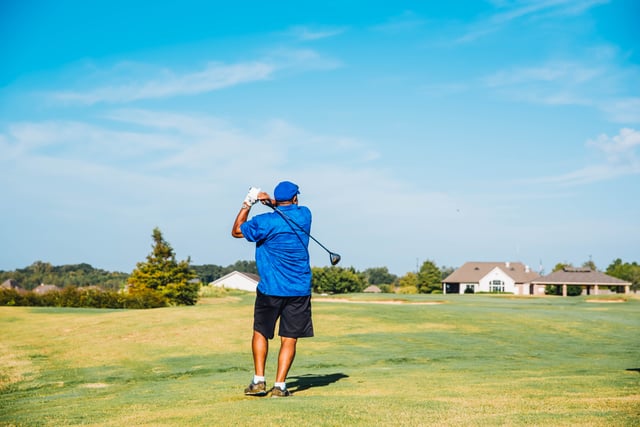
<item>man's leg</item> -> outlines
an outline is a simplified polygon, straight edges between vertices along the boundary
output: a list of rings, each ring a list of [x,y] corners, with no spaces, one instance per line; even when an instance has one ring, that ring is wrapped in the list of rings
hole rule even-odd
[[[279,355],[278,360],[278,364],[276,378],[276,382],[280,383],[284,383],[288,374],[290,368],[295,358],[296,350],[297,338],[281,337],[281,343]]]
[[[265,366],[268,350],[268,340],[260,333],[254,330],[252,341],[252,351],[254,362],[255,375],[252,381],[244,391],[245,395],[256,396],[265,396],[268,392],[264,378]]]
[[[269,344],[267,339],[260,333],[254,330],[253,334],[252,343],[252,349],[254,365],[255,375],[261,376],[265,376],[265,365],[267,357]]]

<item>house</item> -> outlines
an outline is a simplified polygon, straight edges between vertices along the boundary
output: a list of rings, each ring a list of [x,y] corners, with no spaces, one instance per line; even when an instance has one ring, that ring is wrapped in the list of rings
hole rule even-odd
[[[5,289],[14,290],[18,292],[20,292],[24,291],[19,285],[17,281],[13,279],[7,279],[1,284],[0,285],[0,289]]]
[[[365,293],[380,293],[382,292],[380,288],[378,286],[374,285],[371,285],[362,291]]]
[[[51,292],[55,292],[60,291],[63,289],[55,285],[46,285],[41,283],[39,286],[33,289],[33,292],[37,294],[42,295]]]
[[[563,269],[553,272],[548,275],[534,279],[532,282],[535,286],[555,286],[562,287],[562,295],[567,297],[567,286],[579,286],[583,288],[583,294],[590,295],[592,291],[595,296],[602,292],[601,287],[613,288],[618,292],[629,293],[631,283],[588,268],[582,268],[564,267]],[[610,292],[607,288],[606,292]]]
[[[518,262],[467,262],[448,276],[442,281],[444,294],[458,294],[482,292],[504,292],[519,295],[544,295],[544,285],[535,285],[531,282],[540,276],[528,266]]]
[[[255,292],[260,279],[258,275],[250,273],[245,273],[234,271],[216,280],[209,283],[210,286],[216,286],[231,289],[236,289]]]

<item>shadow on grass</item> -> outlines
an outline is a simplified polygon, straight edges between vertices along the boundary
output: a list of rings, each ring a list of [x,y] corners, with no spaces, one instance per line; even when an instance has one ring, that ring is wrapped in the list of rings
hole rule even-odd
[[[287,381],[287,387],[293,391],[296,392],[307,390],[314,387],[324,387],[336,382],[344,378],[348,378],[348,375],[341,373],[332,373],[334,374],[318,375],[309,374],[300,376],[289,377]]]
[[[628,368],[630,369],[626,369],[626,371],[632,372],[636,372],[640,373],[640,368]]]

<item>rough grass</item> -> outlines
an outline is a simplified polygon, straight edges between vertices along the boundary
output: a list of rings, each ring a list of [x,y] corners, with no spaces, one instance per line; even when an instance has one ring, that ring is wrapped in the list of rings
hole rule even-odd
[[[314,297],[315,338],[300,340],[298,355],[287,382],[294,395],[291,399],[249,398],[241,393],[253,374],[250,350],[252,295],[236,294],[220,298],[208,298],[197,306],[128,311],[109,310],[1,307],[0,380],[0,425],[14,426],[201,426],[273,425],[290,426],[386,425],[402,426],[457,425],[474,426],[497,425],[611,426],[640,425],[640,358],[639,354],[640,300],[627,296],[621,303],[595,304],[592,298],[526,298],[488,295],[422,296],[351,295],[339,299],[360,302],[348,304]],[[268,382],[274,381],[276,340],[268,364]]]

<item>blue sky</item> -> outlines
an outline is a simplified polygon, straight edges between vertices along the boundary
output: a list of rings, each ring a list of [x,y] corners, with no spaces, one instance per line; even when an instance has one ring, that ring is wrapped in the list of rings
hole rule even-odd
[[[426,260],[454,268],[467,261],[518,261],[549,272],[558,261],[579,265],[591,259],[603,270],[616,258],[640,262],[640,31],[637,26],[640,4],[632,0],[507,0],[440,2],[218,2],[184,0],[180,2],[82,1],[24,1],[4,1],[0,7],[0,188],[4,204],[0,214],[0,270],[20,269],[39,259],[56,265],[86,262],[98,268],[129,272],[150,253],[152,228],[158,226],[180,260],[190,256],[192,263],[227,265],[241,259],[253,259],[253,245],[230,237],[231,224],[250,185],[272,192],[279,180],[293,180],[301,186],[300,202],[313,209],[313,235],[357,270],[382,266],[401,276]],[[313,244],[312,265],[328,265],[329,257]],[[267,207],[257,206],[251,214],[267,212]]]

